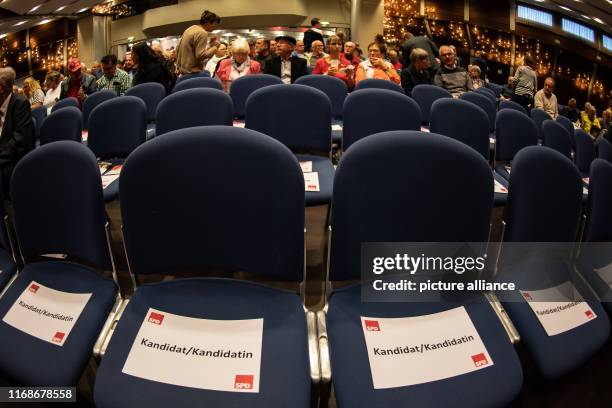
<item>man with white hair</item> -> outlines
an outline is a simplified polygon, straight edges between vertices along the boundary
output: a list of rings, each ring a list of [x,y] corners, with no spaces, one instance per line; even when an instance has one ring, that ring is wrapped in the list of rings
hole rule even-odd
[[[13,86],[15,81],[16,75],[15,71],[9,67],[4,68],[0,68],[0,171],[3,191],[8,193],[10,186],[10,181],[13,170],[18,161],[29,151],[33,149],[34,143],[34,129],[32,121],[30,104],[26,98],[22,95],[13,94]]]
[[[472,83],[466,70],[458,65],[456,61],[456,52],[449,46],[442,46],[439,51],[442,63],[434,78],[434,84],[443,88],[450,92],[455,98],[459,97],[462,93],[473,90]]]

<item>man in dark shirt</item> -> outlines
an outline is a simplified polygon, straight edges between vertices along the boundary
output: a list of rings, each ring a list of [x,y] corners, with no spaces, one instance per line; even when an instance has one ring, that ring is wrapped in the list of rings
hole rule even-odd
[[[408,66],[410,63],[410,55],[413,49],[418,48],[424,49],[428,52],[430,64],[430,73],[434,73],[439,69],[439,65],[436,59],[439,55],[439,50],[435,43],[426,36],[414,36],[412,33],[408,32],[407,36],[408,40],[402,45],[403,59],[403,66]]]
[[[425,84],[433,84],[433,79],[428,69],[430,65],[429,59],[427,51],[419,48],[414,48],[409,57],[411,62],[409,66],[401,71],[401,83],[407,95],[410,96],[413,89],[416,85]]]
[[[270,61],[267,61],[264,67],[264,73],[280,77],[284,84],[294,83],[297,78],[308,74],[307,69],[307,63],[305,59],[291,55],[296,44],[295,38],[288,36],[281,36],[276,38],[277,44],[277,54],[271,57]]]
[[[325,44],[323,36],[321,30],[321,26],[319,18],[313,18],[311,21],[311,28],[307,30],[304,34],[304,52],[311,52],[311,46],[313,41],[319,40]]]
[[[262,37],[261,37],[256,40],[255,45],[256,56],[253,58],[260,63],[262,70],[265,68],[265,64],[271,59],[270,48],[270,42]]]
[[[577,103],[575,99],[576,98],[570,98],[567,107],[562,108],[560,114],[566,117],[572,121],[572,122],[576,122],[580,120],[581,114],[579,110],[577,108]]]
[[[97,91],[97,86],[95,76],[82,72],[82,65],[78,58],[72,57],[68,65],[69,77],[61,83],[61,89],[60,100],[69,97],[74,97],[78,99],[81,105],[87,96]]]

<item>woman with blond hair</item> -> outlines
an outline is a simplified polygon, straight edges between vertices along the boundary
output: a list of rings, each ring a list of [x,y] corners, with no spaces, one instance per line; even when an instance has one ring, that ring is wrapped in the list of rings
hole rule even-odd
[[[337,36],[330,36],[327,42],[328,48],[328,55],[318,59],[311,74],[328,75],[333,76],[340,79],[345,82],[348,88],[351,89],[354,84],[354,67],[350,61],[348,61],[342,53],[342,44],[340,38]]]
[[[24,94],[29,101],[32,109],[42,106],[45,97],[44,93],[41,88],[39,82],[32,77],[29,77],[24,80],[23,87]]]
[[[222,82],[223,90],[228,93],[232,82],[236,79],[243,76],[257,74],[261,73],[261,68],[260,63],[249,57],[250,47],[246,39],[240,38],[234,41],[231,46],[231,58],[227,58],[220,61],[215,76]]]
[[[48,113],[49,115],[53,106],[60,98],[61,93],[61,89],[60,85],[61,81],[61,76],[59,72],[55,71],[49,71],[45,78],[45,84],[47,91],[44,100],[43,105],[47,107]]]

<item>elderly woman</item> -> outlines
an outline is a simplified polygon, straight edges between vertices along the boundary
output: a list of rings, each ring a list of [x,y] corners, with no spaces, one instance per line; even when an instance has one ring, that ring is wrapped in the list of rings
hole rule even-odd
[[[49,115],[53,106],[60,98],[61,92],[61,87],[59,86],[61,82],[61,77],[59,72],[55,71],[49,71],[45,78],[45,84],[47,91],[44,98],[43,104],[47,109]]]
[[[339,37],[334,35],[328,38],[328,50],[329,54],[323,57],[318,59],[311,74],[328,75],[333,76],[344,81],[349,89],[353,87],[354,83],[354,67],[351,62],[347,60],[343,54],[341,53],[342,45]]]
[[[479,66],[477,65],[469,65],[468,68],[468,72],[470,79],[472,83],[473,90],[484,87],[485,86],[485,82],[481,78],[481,70]]]
[[[401,75],[401,84],[406,94],[410,96],[412,91],[415,86],[423,84],[433,84],[433,79],[429,69],[431,64],[429,60],[429,54],[426,50],[419,48],[413,48],[409,57],[410,61],[410,65],[402,70]]]
[[[585,110],[581,114],[581,126],[584,131],[589,134],[593,137],[597,138],[602,128],[599,119],[597,118],[596,111],[595,107],[590,104],[585,105]]]
[[[373,42],[368,45],[368,59],[359,64],[356,74],[356,83],[358,83],[362,80],[371,78],[387,80],[391,81],[397,84],[401,82],[400,77],[394,67],[388,62],[384,60],[384,54],[386,51],[385,45]]]
[[[223,88],[228,93],[232,82],[236,79],[243,76],[261,73],[261,67],[259,62],[249,58],[250,47],[246,39],[240,38],[234,41],[231,47],[232,57],[221,60],[215,76],[217,78],[222,82]]]
[[[24,94],[29,101],[32,109],[42,106],[45,96],[44,92],[42,90],[38,81],[31,77],[29,77],[24,80],[23,87]]]

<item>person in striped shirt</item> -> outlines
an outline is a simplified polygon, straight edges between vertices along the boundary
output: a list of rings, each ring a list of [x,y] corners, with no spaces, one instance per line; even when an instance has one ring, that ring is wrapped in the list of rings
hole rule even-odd
[[[532,106],[537,87],[537,75],[534,69],[535,65],[536,65],[535,60],[531,55],[527,54],[524,59],[524,65],[519,66],[515,72],[513,81],[514,91],[511,100],[518,103],[524,107],[528,112]]]

